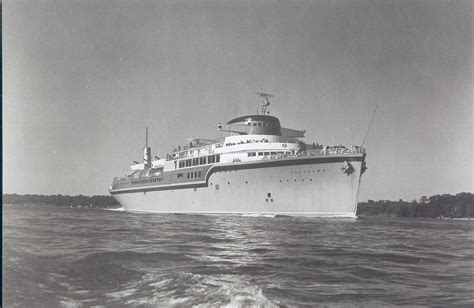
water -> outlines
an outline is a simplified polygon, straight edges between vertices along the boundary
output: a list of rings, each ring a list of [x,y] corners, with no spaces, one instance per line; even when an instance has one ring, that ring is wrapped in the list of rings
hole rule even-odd
[[[474,306],[474,248],[473,221],[374,219],[322,219],[314,218],[136,214],[115,211],[37,206],[8,205],[3,207],[3,307],[74,307],[101,305],[114,307],[129,306],[268,306],[380,306],[385,305]]]

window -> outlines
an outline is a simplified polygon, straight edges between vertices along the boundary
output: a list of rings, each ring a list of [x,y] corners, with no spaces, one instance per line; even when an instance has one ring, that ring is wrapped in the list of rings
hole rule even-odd
[[[264,155],[267,156],[270,154],[269,152],[265,152]]]
[[[200,157],[200,163],[199,161],[200,165],[206,164],[206,157],[204,156],[205,157]]]
[[[220,162],[220,154],[217,154],[216,157],[216,162]]]
[[[198,171],[198,177],[201,177],[202,175],[201,171]]]
[[[177,175],[178,180],[179,178],[183,178],[183,174],[182,173],[180,173],[178,174]],[[155,178],[155,180],[156,180],[156,179]]]
[[[194,172],[194,178],[197,178],[198,173],[196,172]]]
[[[190,176],[191,179],[194,178],[194,173],[192,172],[191,171]]]
[[[257,126],[257,123],[254,123],[251,125],[256,126]]]
[[[191,178],[190,177],[190,173],[187,173],[187,179]]]
[[[258,152],[258,156],[263,156],[264,153],[262,152]]]
[[[214,163],[215,161],[215,155],[209,155],[208,158],[208,163]]]
[[[185,162],[185,166],[188,167],[192,166],[191,165],[191,159],[187,159]]]
[[[258,123],[258,126],[262,126],[262,123]]]
[[[247,153],[249,158],[250,157],[253,156],[251,154],[253,153],[249,152]]]
[[[195,166],[199,165],[199,158],[193,158],[192,161],[192,165]]]
[[[276,152],[271,152],[272,157],[273,156],[276,155]]]

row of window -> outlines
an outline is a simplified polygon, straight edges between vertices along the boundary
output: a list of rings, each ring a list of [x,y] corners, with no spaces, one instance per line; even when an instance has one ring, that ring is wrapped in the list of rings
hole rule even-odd
[[[152,178],[150,179],[134,180],[131,181],[132,186],[133,185],[144,184],[160,182],[164,179],[160,178]]]
[[[186,173],[186,177],[187,179],[200,178],[202,177],[202,172],[200,171],[196,171],[194,172],[190,172]],[[180,173],[176,175],[179,180],[180,178],[184,178],[184,174],[183,173]]]
[[[258,152],[258,156],[275,156],[279,154],[284,155],[288,155],[292,153],[289,151],[276,151],[274,152]],[[248,157],[250,157],[257,156],[257,152],[248,152]]]
[[[247,125],[260,126],[268,127],[272,127],[272,124],[270,123],[253,122],[247,122]]]
[[[215,154],[217,155],[211,155],[205,156],[189,159],[184,160],[180,160],[178,164],[179,168],[183,168],[188,167],[202,165],[221,162],[220,161],[220,154]]]

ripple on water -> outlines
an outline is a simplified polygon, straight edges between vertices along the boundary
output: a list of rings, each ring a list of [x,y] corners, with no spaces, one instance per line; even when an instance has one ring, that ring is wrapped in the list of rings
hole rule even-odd
[[[472,265],[474,258],[474,243],[472,221],[340,219],[324,219],[316,218],[183,215],[153,215],[111,211],[49,207],[11,207],[4,207],[3,292],[4,306],[162,306],[316,306],[377,306],[394,305],[447,306],[452,305],[473,306],[474,287]]]

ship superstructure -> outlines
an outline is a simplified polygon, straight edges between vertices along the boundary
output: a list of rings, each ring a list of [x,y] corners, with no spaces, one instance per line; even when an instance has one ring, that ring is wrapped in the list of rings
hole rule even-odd
[[[126,210],[168,213],[245,213],[332,216],[355,216],[361,174],[365,171],[365,152],[362,147],[326,146],[318,144],[307,144],[303,142],[305,131],[282,127],[278,118],[270,115],[268,109],[272,95],[258,92],[263,101],[260,113],[235,118],[224,124],[218,124],[218,130],[232,134],[220,140],[195,139],[186,144],[175,147],[163,158],[151,159],[151,150],[148,144],[148,129],[144,152],[143,163],[136,162],[131,167],[132,173],[122,178],[115,178],[109,190],[112,196],[120,202]]]

